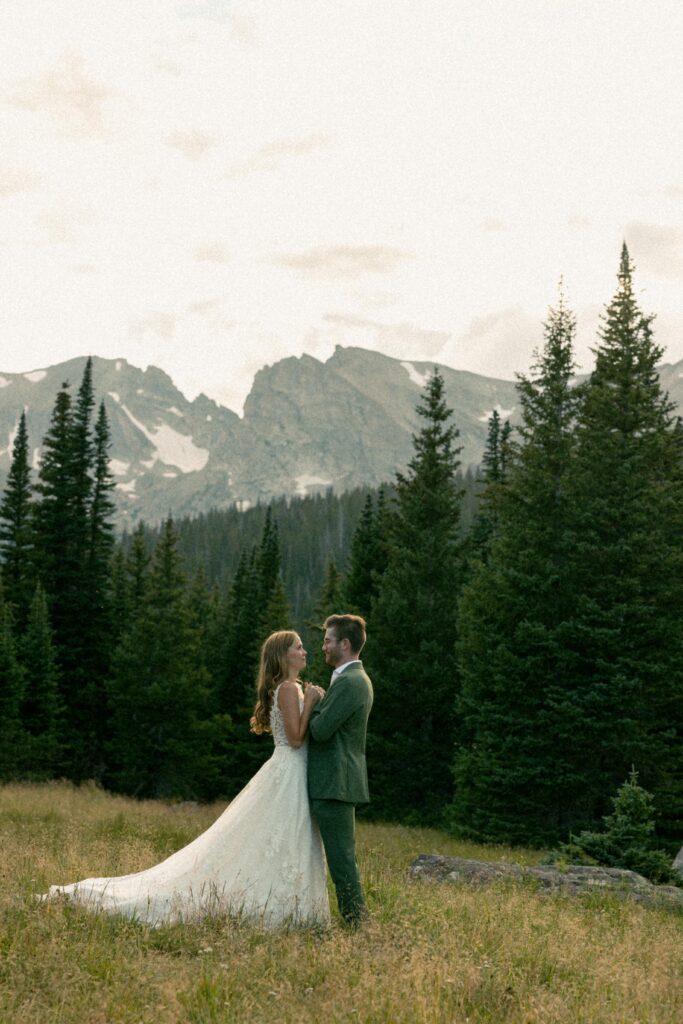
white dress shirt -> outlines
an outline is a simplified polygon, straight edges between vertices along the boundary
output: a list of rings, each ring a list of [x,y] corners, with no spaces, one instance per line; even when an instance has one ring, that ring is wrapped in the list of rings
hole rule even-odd
[[[334,669],[331,678],[330,683],[330,687],[332,686],[340,674],[346,670],[350,666],[354,665],[361,664],[361,659],[353,659]]]

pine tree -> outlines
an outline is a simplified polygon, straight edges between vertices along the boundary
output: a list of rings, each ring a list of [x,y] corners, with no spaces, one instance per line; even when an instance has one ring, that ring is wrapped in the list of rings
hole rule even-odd
[[[339,571],[333,558],[330,558],[322,588],[315,606],[313,619],[308,623],[311,632],[312,640],[309,644],[306,675],[307,679],[319,685],[325,685],[329,683],[331,671],[325,660],[322,650],[322,643],[325,631],[322,624],[328,616],[346,610],[345,606],[342,602],[344,580]]]
[[[80,669],[84,683],[81,693],[81,706],[88,711],[88,743],[85,759],[89,775],[101,777],[104,765],[104,750],[107,737],[108,710],[106,704],[106,683],[110,670],[115,631],[112,602],[112,588],[113,516],[115,508],[111,495],[114,485],[109,468],[109,430],[104,403],[101,402],[95,427],[91,458],[93,470],[92,488],[87,504],[87,545],[84,552],[84,569],[82,591],[87,603],[82,620],[81,659]]]
[[[70,518],[71,506],[71,466],[72,460],[70,443],[73,418],[69,385],[65,381],[57,395],[48,432],[44,438],[37,490],[38,496],[34,510],[36,541],[36,558],[43,587],[51,601],[57,594],[62,595],[67,589],[67,582],[78,575],[72,543]],[[67,609],[60,601],[56,606],[54,618],[56,634],[59,642],[64,632]]]
[[[224,666],[224,708],[237,720],[242,716],[254,697],[257,666],[257,652],[262,630],[260,625],[264,610],[260,602],[260,583],[256,560],[256,548],[248,555],[242,555],[231,589],[230,597],[232,614],[229,632],[227,638]]]
[[[387,562],[387,514],[384,490],[380,488],[377,498],[377,508],[374,504],[372,494],[368,494],[352,541],[348,567],[343,586],[343,601],[348,611],[358,614],[367,619],[371,614],[372,605],[377,596]]]
[[[406,474],[397,474],[396,501],[390,520],[388,564],[382,577],[370,624],[367,657],[381,713],[370,720],[369,754],[373,780],[373,808],[379,813],[405,817],[422,813],[425,820],[437,820],[451,793],[450,763],[452,759],[454,703],[458,687],[454,653],[456,633],[456,603],[461,581],[461,556],[459,534],[460,491],[456,478],[459,448],[456,444],[458,433],[445,402],[443,380],[436,369],[428,382],[417,410],[425,424],[413,439],[414,453]]]
[[[112,595],[111,600],[112,622],[112,650],[116,647],[122,635],[129,626],[130,618],[130,608],[131,600],[126,558],[121,546],[117,546],[112,559]]]
[[[127,569],[129,581],[128,599],[129,603],[129,618],[134,621],[140,612],[145,603],[149,578],[150,556],[148,552],[145,528],[143,523],[139,523],[133,535],[131,550],[127,562]]]
[[[0,582],[0,734],[2,738],[0,745],[0,779],[4,780],[17,778],[26,759],[26,737],[22,727],[20,714],[24,691],[25,682],[23,670],[17,658],[11,610],[4,597],[3,588]]]
[[[113,721],[109,750],[111,761],[108,780],[114,787],[137,796],[158,797],[197,797],[203,795],[205,787],[212,784],[215,768],[211,740],[209,676],[201,662],[199,633],[191,618],[186,597],[186,584],[176,547],[176,536],[172,520],[168,519],[158,543],[144,602],[116,652],[109,695]]]
[[[74,407],[70,434],[71,480],[70,520],[79,563],[84,566],[86,560],[90,537],[89,525],[93,486],[93,473],[95,458],[95,446],[91,422],[94,405],[94,396],[92,374],[92,359],[88,357]],[[106,467],[106,438],[105,440],[105,469]]]
[[[258,581],[258,600],[261,611],[257,641],[257,648],[272,630],[271,623],[267,621],[268,615],[268,608],[281,575],[281,558],[277,524],[273,518],[270,505],[266,511],[266,517],[261,541],[256,553],[256,560],[255,564]]]
[[[477,565],[460,601],[458,655],[462,686],[458,715],[453,820],[459,832],[487,840],[540,841],[566,827],[571,817],[573,779],[566,746],[576,722],[566,717],[566,692],[571,686],[571,666],[565,663],[562,633],[567,612],[563,582],[567,569],[569,508],[566,483],[571,464],[577,397],[572,389],[574,320],[561,297],[558,309],[551,309],[545,328],[545,347],[533,366],[534,377],[520,377],[518,388],[522,413],[521,443],[501,485],[501,468],[493,452],[489,465],[495,475],[484,508],[494,519],[495,529],[488,539],[486,558]]]
[[[102,695],[110,661],[112,624],[110,614],[110,556],[113,546],[111,516],[114,510],[109,494],[112,485],[108,467],[108,429],[105,411],[101,406],[94,434],[91,419],[94,403],[92,376],[92,361],[88,359],[74,405],[65,383],[57,396],[50,427],[44,441],[35,508],[35,533],[39,576],[47,596],[55,637],[65,711],[63,740],[68,753],[66,772],[76,780],[100,775],[103,767],[103,744],[106,713]]]
[[[19,629],[23,629],[27,619],[33,583],[33,533],[31,523],[32,484],[30,480],[29,445],[25,414],[22,410],[19,420],[6,487],[0,509],[0,559],[2,578],[8,599],[13,605],[15,620]]]
[[[511,426],[509,420],[501,425],[499,410],[494,409],[489,419],[486,444],[482,459],[479,481],[483,488],[480,498],[480,504],[466,542],[466,556],[468,563],[480,560],[486,561],[497,528],[496,503],[499,490],[505,484],[512,456]]]
[[[291,608],[281,575],[277,579],[270,595],[262,622],[262,634],[264,639],[272,633],[284,629],[293,629],[293,618]]]
[[[578,428],[577,452],[570,484],[578,517],[573,534],[571,580],[576,602],[567,625],[568,643],[575,658],[572,709],[585,725],[574,744],[579,792],[591,824],[604,813],[608,796],[634,765],[656,804],[662,837],[674,844],[683,831],[683,588],[683,481],[680,440],[672,405],[662,391],[656,367],[663,351],[653,341],[652,317],[642,313],[635,298],[630,257],[624,244],[618,275],[618,289],[604,316],[594,370],[585,391]]]
[[[21,708],[22,725],[27,735],[27,758],[25,772],[31,779],[51,778],[59,766],[61,752],[59,744],[59,720],[61,711],[59,693],[59,673],[45,594],[42,587],[38,584],[32,602],[26,630],[19,645],[21,662],[25,673],[25,688]]]
[[[551,859],[574,863],[595,863],[634,871],[656,883],[666,883],[681,884],[681,879],[671,864],[671,859],[665,851],[655,848],[656,814],[652,795],[638,784],[638,773],[632,769],[630,776],[622,785],[613,799],[613,812],[603,817],[605,830],[600,832],[583,831],[577,836],[572,836],[569,843],[561,844],[559,851]]]

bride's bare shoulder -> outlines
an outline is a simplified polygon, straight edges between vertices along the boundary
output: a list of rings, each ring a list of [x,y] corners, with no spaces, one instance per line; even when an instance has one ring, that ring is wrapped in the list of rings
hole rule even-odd
[[[277,697],[279,705],[282,706],[282,702],[286,703],[293,700],[295,697],[298,701],[300,690],[299,684],[291,680],[286,680],[277,686]]]

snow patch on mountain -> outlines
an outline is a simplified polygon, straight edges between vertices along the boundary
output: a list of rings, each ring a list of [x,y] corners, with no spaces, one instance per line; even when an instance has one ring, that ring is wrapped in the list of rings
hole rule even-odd
[[[118,403],[120,403],[120,397],[118,393],[113,391],[109,391],[108,394],[110,396]]]
[[[131,481],[118,483],[115,485],[117,489],[124,493],[129,497],[138,497],[134,494],[136,483],[136,479]]]
[[[429,378],[429,372],[421,373],[417,370],[413,364],[409,362],[401,362],[400,364],[407,373],[411,381],[421,388],[425,386]]]
[[[8,438],[8,446],[4,448],[0,449],[0,457],[6,454],[12,454],[13,452],[14,444],[19,426],[19,420],[18,418],[13,428],[9,433]]]
[[[43,380],[47,375],[47,370],[38,370],[23,374],[25,379],[32,383],[37,383]]]
[[[134,425],[143,433],[154,446],[155,450],[150,465],[158,460],[167,465],[175,466],[182,472],[187,473],[201,470],[206,466],[210,454],[208,450],[195,445],[192,438],[182,434],[166,424],[162,424],[157,428],[148,428],[136,418],[122,402],[121,407]]]
[[[177,416],[182,418],[183,414],[181,411],[174,406],[170,407],[165,411],[172,413]]]
[[[0,388],[4,388],[8,386],[13,382],[1,376],[0,377]]]
[[[31,463],[33,470],[38,470],[40,466],[41,447],[39,446],[34,448],[32,461]]]
[[[112,473],[116,476],[125,476],[128,472],[131,464],[118,459],[109,459],[109,465]]]
[[[123,366],[123,361],[121,360],[117,360],[115,366],[116,372],[120,372]]]
[[[491,409],[485,412],[479,419],[480,422],[488,422],[495,410],[496,410],[503,421],[509,418],[514,413],[515,407],[507,410],[498,404]]]
[[[331,486],[333,482],[332,480],[310,475],[303,474],[296,477],[296,493],[305,497],[308,493],[308,488],[312,486]]]

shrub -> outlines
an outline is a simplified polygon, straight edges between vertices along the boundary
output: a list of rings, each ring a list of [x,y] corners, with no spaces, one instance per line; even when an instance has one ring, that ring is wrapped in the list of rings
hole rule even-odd
[[[655,836],[655,819],[653,798],[651,794],[638,785],[638,774],[633,768],[630,776],[621,786],[612,801],[614,806],[613,812],[603,818],[606,828],[603,832],[582,831],[578,836],[571,835],[569,843],[563,844],[548,859],[552,861],[563,861],[571,863],[596,864],[633,870],[653,882],[683,885],[683,880],[673,869],[670,859],[664,851],[654,848]]]

